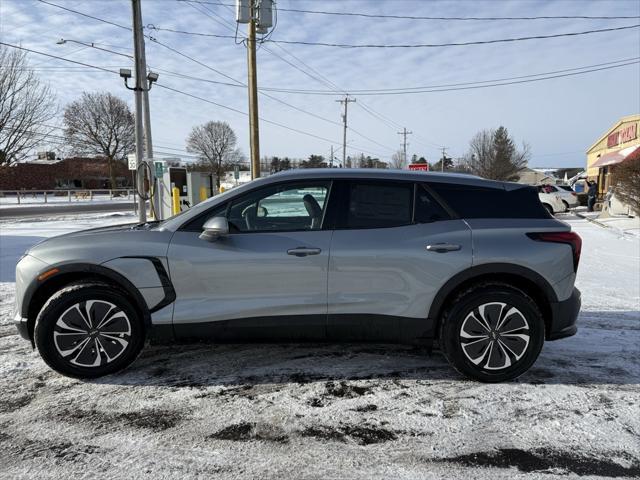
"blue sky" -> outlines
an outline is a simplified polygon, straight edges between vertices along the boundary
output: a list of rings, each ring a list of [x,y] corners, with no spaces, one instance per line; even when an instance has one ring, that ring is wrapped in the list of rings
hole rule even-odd
[[[404,126],[410,131],[408,152],[436,161],[443,145],[454,158],[467,152],[469,139],[479,130],[505,125],[518,142],[526,141],[532,149],[531,166],[583,166],[586,149],[621,116],[640,112],[640,68],[639,64],[582,75],[501,87],[406,95],[372,96],[354,95],[358,102],[349,105],[348,155],[369,154],[388,160],[400,146],[401,136],[396,133]],[[328,90],[327,81],[344,91],[422,86],[489,80],[579,67],[640,56],[640,29],[634,29],[580,36],[487,45],[414,49],[346,49],[316,46],[265,44],[258,52],[258,82],[261,87]],[[445,43],[561,33],[639,24],[640,19],[611,20],[449,21],[366,18],[280,12],[272,39],[338,43]],[[112,69],[131,66],[126,58],[71,43],[56,45],[60,38],[89,42],[125,53],[131,53],[131,32],[31,0],[0,0],[0,33],[1,41]],[[640,0],[594,1],[530,1],[278,0],[278,7],[398,15],[457,16],[640,15]],[[260,117],[318,136],[322,140],[261,121],[261,155],[305,157],[312,153],[328,156],[331,145],[338,151],[342,144],[341,109],[338,94],[326,96],[268,92],[274,97],[310,113],[301,112],[265,96],[260,95]],[[153,140],[157,151],[180,155],[191,127],[212,120],[227,121],[238,134],[240,148],[248,155],[248,116],[156,87],[150,92]],[[246,89],[182,78],[167,71],[224,82],[231,80],[147,40],[147,63],[160,72],[160,83],[244,112],[248,110]],[[170,0],[142,0],[143,24],[156,27],[224,35],[235,34],[234,8]],[[30,54],[29,63],[56,90],[61,107],[78,97],[83,90],[109,91],[122,97],[133,107],[133,97],[117,76]],[[190,36],[149,29],[147,33],[162,42],[239,81],[246,82],[246,49],[232,39]],[[50,0],[58,4],[124,25],[131,25],[131,9],[129,0]],[[240,25],[239,34],[246,33],[246,25]]]

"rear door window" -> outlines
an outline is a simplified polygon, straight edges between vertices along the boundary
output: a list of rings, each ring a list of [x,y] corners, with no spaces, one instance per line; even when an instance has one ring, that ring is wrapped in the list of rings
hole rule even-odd
[[[421,184],[417,184],[415,189],[414,210],[414,223],[428,223],[450,219],[450,215],[446,211],[434,197],[430,194],[425,186]]]
[[[356,229],[373,228],[386,228],[412,224],[414,184],[407,182],[365,182],[355,181],[349,183],[347,191],[347,207],[343,217],[342,228]]]

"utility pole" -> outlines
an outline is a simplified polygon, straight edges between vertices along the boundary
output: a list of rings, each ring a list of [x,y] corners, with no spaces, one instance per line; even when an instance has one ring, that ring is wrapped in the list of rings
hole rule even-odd
[[[330,152],[330,168],[334,168],[333,167],[334,156],[333,145],[331,145]]]
[[[442,147],[442,151],[441,166],[441,171],[444,172],[444,166],[446,158],[446,147]]]
[[[144,40],[144,36],[141,34],[141,68],[145,74],[142,78],[143,98],[144,129],[145,147],[145,156],[146,160],[149,165],[151,174],[150,183],[153,189],[153,196],[149,199],[152,205],[151,212],[156,220],[162,220],[161,193],[159,188],[160,182],[156,176],[155,167],[153,159],[153,152],[150,115],[149,91],[146,73],[146,58]]]
[[[410,131],[407,131],[406,127],[404,127],[402,132],[396,132],[400,135],[403,135],[403,142],[402,144],[403,148],[403,152],[404,162],[407,163],[407,147],[408,143],[407,142],[407,135],[414,133]]]
[[[142,47],[143,35],[141,13],[140,0],[132,0],[132,18],[135,68],[135,87],[134,91],[135,101],[135,131],[136,153],[136,166],[138,197],[138,206],[139,220],[141,223],[146,222],[146,202],[140,193],[144,193],[144,169],[140,167],[143,163],[143,106],[142,101],[143,80],[146,76],[146,72],[142,67]]]
[[[347,94],[344,99],[335,101],[344,104],[344,112],[342,116],[343,122],[343,147],[342,160],[342,164],[345,165],[346,159],[346,149],[347,127],[347,119],[348,103],[352,102],[356,102],[356,99],[351,99]]]
[[[260,158],[259,145],[258,102],[256,59],[256,33],[255,6],[253,1],[249,1],[249,15],[247,44],[248,78],[249,108],[250,149],[251,163],[251,180],[260,177]]]

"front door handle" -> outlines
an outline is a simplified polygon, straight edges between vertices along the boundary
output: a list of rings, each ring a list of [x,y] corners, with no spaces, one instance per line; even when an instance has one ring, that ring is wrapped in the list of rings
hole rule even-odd
[[[321,248],[299,247],[296,248],[288,249],[287,252],[288,255],[293,255],[298,257],[302,257],[310,255],[317,255],[321,253]]]
[[[456,244],[442,243],[437,243],[435,244],[427,245],[426,248],[429,251],[440,253],[444,253],[452,251],[457,251],[461,249],[461,245]]]

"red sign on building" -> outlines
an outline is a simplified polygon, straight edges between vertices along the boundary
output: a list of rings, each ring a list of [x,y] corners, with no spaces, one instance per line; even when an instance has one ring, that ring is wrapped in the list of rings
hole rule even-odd
[[[607,138],[607,147],[610,148],[619,145],[619,144],[628,142],[637,138],[637,124],[633,123],[617,131],[610,134]]]
[[[413,164],[409,164],[409,170],[429,171],[429,164],[427,163],[417,163]]]

